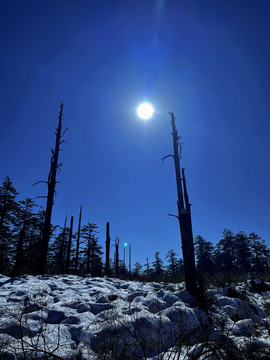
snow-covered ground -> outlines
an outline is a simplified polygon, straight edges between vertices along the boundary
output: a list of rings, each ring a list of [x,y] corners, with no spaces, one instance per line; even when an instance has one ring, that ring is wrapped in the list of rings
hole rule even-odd
[[[206,293],[207,311],[200,310],[195,300],[184,288],[184,284],[145,283],[108,278],[79,277],[74,275],[52,276],[23,276],[16,278],[10,278],[0,275],[0,359],[35,359],[39,358],[64,359],[193,359],[223,359],[230,349],[235,356],[254,352],[254,358],[263,359],[270,359],[270,290],[259,293],[251,292],[249,284],[239,284],[232,290],[209,287]]]

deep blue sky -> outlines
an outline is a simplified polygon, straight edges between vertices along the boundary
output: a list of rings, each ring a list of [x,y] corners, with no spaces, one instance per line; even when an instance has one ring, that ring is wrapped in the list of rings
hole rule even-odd
[[[187,183],[192,209],[194,235],[200,234],[214,243],[219,240],[225,227],[235,231],[256,232],[270,244],[269,216],[270,192],[270,142],[270,70],[270,5],[269,1],[240,0],[236,1],[110,0],[0,0],[0,83],[0,175],[1,183],[6,175],[11,177],[22,198],[47,194],[45,185],[31,186],[35,182],[47,178],[49,168],[50,148],[55,142],[54,130],[56,126],[60,100],[65,104],[63,126],[69,128],[60,160],[63,164],[53,211],[53,223],[63,224],[65,215],[74,215],[77,228],[79,208],[83,203],[83,222],[95,222],[100,228],[100,242],[104,246],[106,221],[110,221],[112,239],[119,235],[121,243],[125,241],[133,245],[133,262],[145,263],[147,255],[152,262],[154,251],[160,251],[162,258],[171,248],[181,254],[179,230],[177,220],[166,215],[176,212],[176,188],[173,162],[170,158],[162,165],[160,159],[173,151],[168,111],[175,111],[178,129],[184,143],[182,165],[186,170]],[[135,108],[144,100],[151,102],[157,112],[148,123],[138,119]]]

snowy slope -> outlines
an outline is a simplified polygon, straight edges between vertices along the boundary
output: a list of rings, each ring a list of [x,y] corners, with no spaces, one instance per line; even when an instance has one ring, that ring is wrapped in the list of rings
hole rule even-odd
[[[265,359],[270,359],[270,292],[252,293],[248,284],[240,284],[232,290],[209,288],[206,293],[207,311],[203,311],[196,305],[196,301],[181,284],[144,283],[108,278],[77,277],[73,275],[53,276],[33,276],[29,275],[16,278],[0,277],[0,357],[8,359],[25,358],[23,359],[41,358],[46,354],[48,358],[73,359],[196,359],[219,359],[232,348],[235,354],[244,354],[254,349],[254,353],[265,354]]]

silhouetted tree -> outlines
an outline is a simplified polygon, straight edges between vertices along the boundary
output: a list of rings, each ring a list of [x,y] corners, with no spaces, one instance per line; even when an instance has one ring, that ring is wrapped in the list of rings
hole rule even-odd
[[[37,260],[38,262],[37,254],[39,251],[40,241],[41,241],[44,223],[45,213],[44,209],[42,209],[32,216],[31,220],[31,224],[30,233],[28,237],[28,245],[24,251],[25,253],[25,257],[27,264],[28,273],[32,273],[36,272],[37,266]]]
[[[150,268],[149,259],[147,256],[146,260],[146,264],[143,265],[146,266],[146,271],[145,269],[146,275],[148,275],[150,274],[150,270],[152,270]]]
[[[99,232],[96,229],[98,228],[96,224],[92,223],[88,223],[88,224],[83,226],[81,230],[81,237],[84,242],[85,246],[81,251],[83,255],[84,260],[83,261],[86,274],[87,273],[91,273],[91,276],[100,276],[102,272],[102,246],[98,244],[98,239],[95,235]]]
[[[59,274],[63,274],[65,272],[66,264],[67,246],[68,248],[67,238],[66,240],[69,230],[66,225],[67,221],[67,215],[65,218],[64,226],[54,240],[50,248],[51,254],[51,259],[50,268],[51,272]]]
[[[39,259],[37,265],[37,271],[42,274],[45,272],[48,249],[51,231],[51,218],[53,205],[54,201],[54,197],[56,182],[56,178],[57,172],[60,168],[62,164],[58,164],[59,152],[61,143],[65,142],[61,139],[66,131],[62,132],[63,103],[60,104],[60,109],[58,127],[55,134],[56,138],[55,148],[51,149],[52,155],[51,160],[51,164],[47,182],[48,189],[47,200],[44,225],[42,237],[40,245]]]
[[[65,268],[65,272],[68,273],[70,272],[70,265],[71,255],[72,239],[73,233],[72,235],[73,229],[73,216],[71,216],[70,226],[69,233],[69,237],[67,246],[66,263]]]
[[[10,268],[11,256],[11,250],[14,245],[14,235],[13,230],[15,223],[18,204],[15,199],[18,194],[9,177],[6,177],[3,184],[0,188],[0,271],[7,274]]]
[[[119,276],[123,279],[127,279],[128,277],[128,273],[129,275],[128,270],[126,264],[125,265],[124,260],[119,260]]]
[[[141,271],[143,267],[139,262],[137,262],[134,264],[133,275],[135,278],[139,278],[141,274]]]
[[[108,277],[110,274],[110,226],[109,222],[107,222],[106,227],[106,259],[105,272]]]
[[[78,227],[77,237],[76,248],[75,266],[75,271],[77,274],[78,268],[79,253],[80,239],[80,233],[81,225],[82,209],[82,205],[80,208],[79,220]]]
[[[115,276],[118,276],[119,274],[119,237],[115,239]]]
[[[31,233],[34,226],[34,219],[35,215],[33,213],[33,208],[36,206],[33,200],[27,197],[24,201],[19,201],[19,207],[17,213],[17,223],[16,227],[18,228],[17,242],[16,246],[15,263],[12,271],[12,275],[15,276],[22,274],[23,271],[27,272],[28,259],[27,258],[27,247],[29,247],[29,243],[31,239],[32,235]]]
[[[215,250],[215,265],[218,270],[227,272],[234,271],[236,268],[236,264],[235,243],[235,239],[234,235],[231,230],[224,229],[222,238],[217,244]]]
[[[199,275],[203,275],[203,273],[213,273],[214,269],[214,247],[211,242],[207,241],[202,236],[198,235],[195,239],[195,250],[197,262],[197,266],[198,272]]]
[[[177,275],[177,255],[175,251],[173,250],[169,250],[167,256],[166,254],[166,258],[168,262],[168,264],[166,268],[167,273],[170,279],[171,280],[175,280],[175,279]]]
[[[251,249],[250,244],[251,246],[250,240],[247,235],[243,231],[239,231],[234,237],[234,241],[235,255],[237,270],[241,273],[246,273],[250,271],[251,269]]]
[[[192,226],[191,217],[191,212],[189,200],[187,190],[184,169],[182,169],[182,177],[181,179],[180,168],[181,170],[180,163],[181,153],[182,147],[180,141],[181,137],[178,135],[178,131],[175,124],[175,117],[172,112],[170,113],[171,119],[174,155],[168,155],[162,158],[162,162],[168,157],[173,157],[175,166],[176,179],[178,199],[177,203],[178,211],[178,215],[171,215],[178,218],[180,227],[184,264],[185,280],[186,286],[192,295],[197,296],[197,286],[196,275],[195,260],[193,238]]]
[[[263,273],[268,272],[269,274],[269,266],[270,252],[265,243],[265,240],[262,240],[258,235],[254,233],[250,233],[249,236],[251,252],[251,262],[252,270],[258,273]]]
[[[154,255],[155,259],[152,263],[153,273],[154,279],[159,280],[161,280],[160,279],[164,272],[163,266],[163,262],[159,255],[161,253],[157,252]]]

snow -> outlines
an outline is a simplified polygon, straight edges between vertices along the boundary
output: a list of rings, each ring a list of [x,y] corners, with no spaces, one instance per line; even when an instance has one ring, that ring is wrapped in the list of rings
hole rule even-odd
[[[252,292],[248,284],[236,284],[234,297],[227,289],[217,288],[213,286],[206,291],[207,311],[203,311],[182,284],[144,283],[136,281],[127,281],[111,278],[93,278],[89,276],[82,278],[74,275],[36,276],[30,275],[12,278],[0,275],[0,355],[5,359],[34,358],[41,359],[43,355],[57,356],[63,359],[75,359],[77,355],[86,360],[107,359],[173,359],[176,353],[179,359],[219,359],[215,355],[217,343],[222,354],[222,346],[233,346],[240,351],[245,351],[251,342],[270,354],[270,305],[270,291],[258,293]]]

